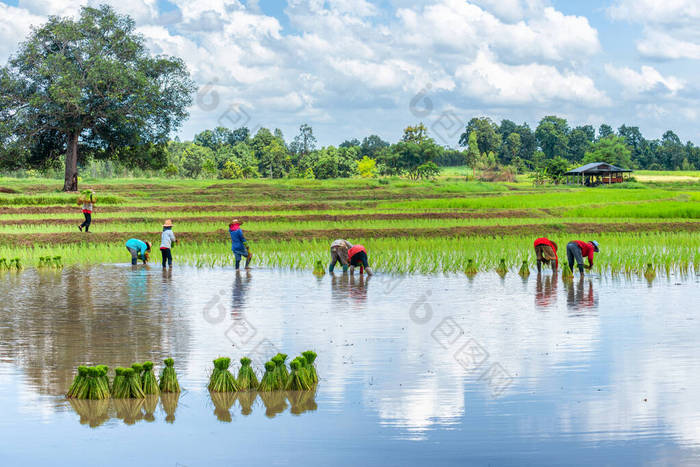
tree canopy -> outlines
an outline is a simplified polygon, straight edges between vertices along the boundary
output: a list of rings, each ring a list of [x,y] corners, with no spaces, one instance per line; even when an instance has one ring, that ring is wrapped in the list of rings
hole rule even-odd
[[[80,157],[115,158],[126,164],[137,163],[158,167],[165,165],[164,148],[169,136],[186,118],[194,87],[184,63],[179,58],[150,55],[141,36],[135,33],[134,21],[130,17],[117,14],[110,6],[97,8],[83,7],[78,19],[53,16],[42,27],[34,29],[18,51],[0,71],[0,162],[6,167],[41,167],[59,163],[64,155],[65,173],[64,190],[77,191],[78,163]],[[134,157],[139,151],[128,151],[124,148],[150,148],[152,158]],[[153,146],[160,146],[161,151],[153,151]]]

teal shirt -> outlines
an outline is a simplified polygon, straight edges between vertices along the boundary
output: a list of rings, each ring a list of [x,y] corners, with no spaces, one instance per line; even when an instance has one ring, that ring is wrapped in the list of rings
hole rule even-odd
[[[134,238],[130,239],[126,242],[126,248],[131,248],[137,250],[140,256],[143,256],[147,250],[148,246],[143,241]]]

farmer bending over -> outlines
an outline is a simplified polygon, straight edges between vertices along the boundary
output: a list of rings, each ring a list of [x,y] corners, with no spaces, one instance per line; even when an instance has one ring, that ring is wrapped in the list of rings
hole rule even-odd
[[[550,265],[554,271],[558,268],[557,244],[547,238],[543,237],[535,240],[534,245],[537,261],[537,267],[538,273],[541,272],[542,263]]]
[[[369,267],[367,254],[365,248],[361,245],[358,244],[351,247],[348,252],[348,261],[350,265],[349,270],[351,275],[354,274],[354,269],[356,266],[360,266],[360,274],[363,274],[364,270],[366,270],[369,277],[373,274]]]
[[[573,272],[574,260],[575,259],[579,270],[582,276],[584,273],[584,267],[587,269],[591,269],[593,265],[594,252],[599,252],[598,241],[581,242],[583,241],[572,241],[567,244],[567,257],[570,268]],[[583,257],[587,257],[589,264],[585,267]]]
[[[135,266],[140,258],[143,262],[143,265],[147,263],[151,249],[151,242],[145,242],[138,239],[132,238],[126,242],[126,247],[129,251],[131,255],[131,264]]]
[[[240,227],[242,222],[237,219],[233,219],[229,226],[229,231],[232,244],[232,248],[235,258],[235,269],[238,270],[240,265],[241,257],[246,257],[245,269],[250,269],[250,263],[252,255],[247,246],[247,242]]]
[[[349,264],[348,259],[348,254],[349,250],[354,246],[347,241],[342,239],[339,239],[334,241],[331,245],[330,252],[331,261],[329,267],[329,272],[332,273],[337,262],[340,262],[345,273],[348,269]]]

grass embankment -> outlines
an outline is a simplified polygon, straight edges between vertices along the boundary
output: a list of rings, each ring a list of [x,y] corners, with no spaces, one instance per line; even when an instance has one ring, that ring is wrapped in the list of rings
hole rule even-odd
[[[50,180],[0,180],[0,257],[19,258],[24,266],[35,266],[40,256],[62,256],[65,263],[124,262],[129,258],[123,243],[131,236],[154,242],[153,260],[159,261],[157,249],[163,219],[172,217],[180,243],[173,251],[176,261],[200,265],[231,265],[227,224],[234,216],[245,220],[244,229],[259,264],[310,269],[317,260],[327,261],[329,242],[340,237],[368,246],[371,261],[378,270],[396,272],[439,272],[462,271],[468,259],[474,259],[480,269],[492,269],[502,257],[512,269],[525,260],[533,262],[532,240],[539,236],[548,236],[560,245],[560,256],[564,256],[564,246],[571,239],[598,239],[602,251],[596,255],[596,271],[640,271],[649,262],[659,270],[700,271],[700,188],[672,183],[653,183],[653,187],[633,189],[618,187],[594,188],[548,187],[535,189],[528,185],[441,180],[429,182],[342,180],[320,181],[295,180],[215,181],[127,180],[84,181],[82,186],[96,189],[98,201],[90,234],[81,234],[76,227],[83,220],[74,196],[55,192],[60,183]]]

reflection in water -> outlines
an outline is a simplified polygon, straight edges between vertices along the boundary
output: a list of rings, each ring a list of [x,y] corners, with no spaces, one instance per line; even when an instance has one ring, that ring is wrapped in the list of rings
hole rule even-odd
[[[287,391],[287,397],[291,405],[290,412],[295,415],[300,415],[309,411],[316,411],[318,407],[315,400],[316,398],[316,388],[308,391]]]
[[[330,273],[331,279],[332,301],[336,303],[340,301],[349,301],[356,304],[364,304],[368,296],[368,287],[371,276],[365,275],[353,275],[346,273],[340,274]]]
[[[139,421],[144,419],[143,409],[145,404],[145,399],[112,399],[113,404],[116,411],[116,417],[122,420],[127,425],[132,425]]]
[[[265,409],[265,413],[268,418],[273,418],[277,415],[282,413],[289,407],[292,415],[300,415],[310,411],[316,411],[318,407],[316,401],[316,389],[308,391],[272,391],[268,392],[246,391],[227,393],[210,392],[211,399],[214,406],[214,413],[219,421],[228,423],[232,421],[231,409],[237,400],[243,416],[250,416],[253,412],[253,408],[259,395]]]
[[[254,391],[242,391],[237,393],[237,399],[241,409],[241,414],[246,417],[252,413],[252,409],[257,397],[257,393]]]
[[[165,420],[168,423],[174,423],[175,419],[175,415],[179,401],[180,393],[161,393],[160,396],[161,406],[166,415]]]
[[[285,394],[283,391],[273,391],[269,392],[260,392],[259,394],[262,402],[265,407],[266,411],[265,413],[268,418],[273,418],[277,415],[283,413],[288,407]]]
[[[147,395],[144,401],[144,421],[151,422],[155,421],[155,412],[157,408],[158,404],[159,396],[151,394],[152,395]]]
[[[91,428],[95,428],[103,424],[111,418],[109,414],[110,403],[110,399],[96,400],[85,400],[70,398],[69,402],[72,408],[80,417],[80,424],[88,424]]]
[[[598,304],[594,291],[593,283],[591,279],[585,280],[583,276],[577,281],[565,283],[565,287],[567,291],[567,306],[572,309],[577,310],[581,310],[591,308],[597,308]]]
[[[222,392],[210,392],[211,400],[214,406],[214,414],[218,421],[228,423],[232,421],[231,409],[235,402],[237,397],[235,392],[222,393]]]
[[[243,315],[246,300],[246,296],[251,284],[251,274],[250,270],[246,270],[243,274],[240,270],[236,270],[232,291],[232,316],[234,319]]]
[[[554,304],[556,301],[558,279],[556,275],[546,275],[544,276],[538,272],[537,277],[535,297],[535,305],[539,307],[547,307]]]

